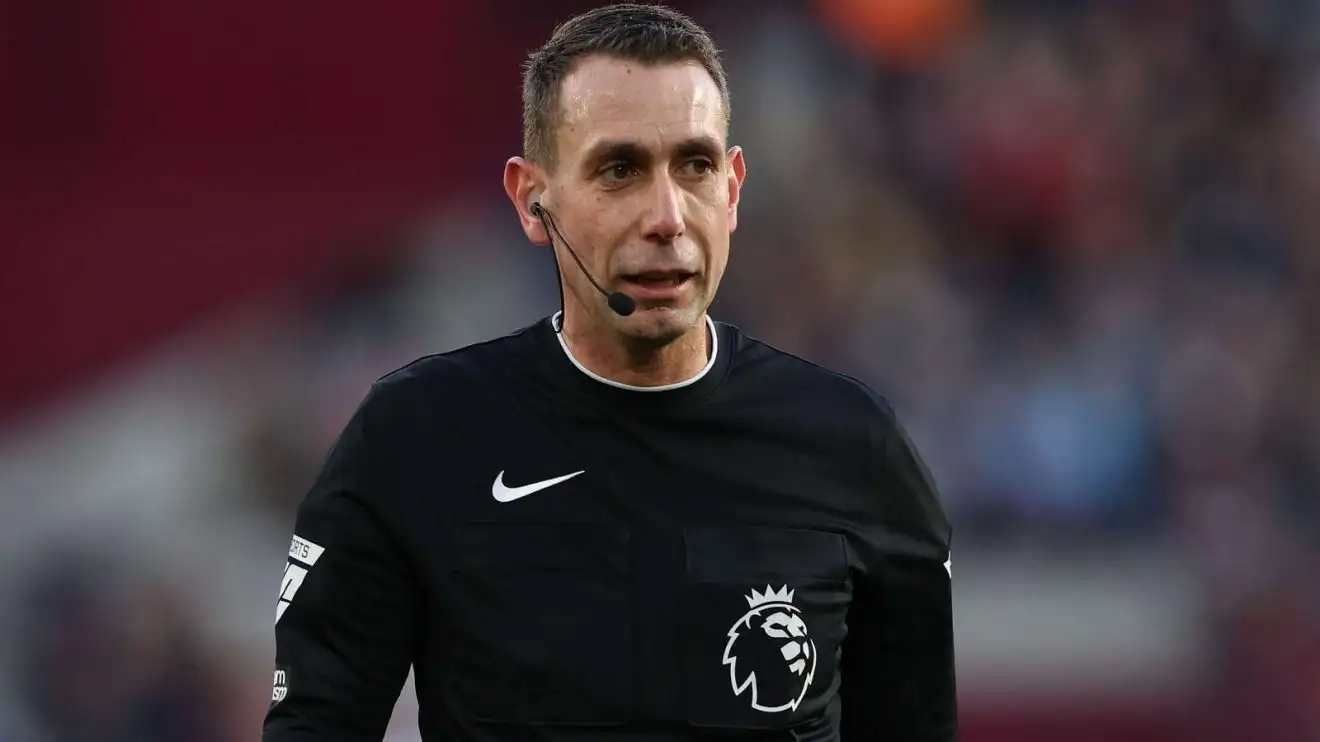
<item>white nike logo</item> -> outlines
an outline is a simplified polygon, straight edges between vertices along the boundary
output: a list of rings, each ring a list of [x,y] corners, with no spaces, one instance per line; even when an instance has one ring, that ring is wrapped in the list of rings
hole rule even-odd
[[[505,503],[514,501],[526,496],[568,480],[583,473],[584,470],[551,479],[545,480],[522,486],[514,487],[507,487],[503,481],[504,471],[500,472],[492,486],[492,493],[495,500]]]

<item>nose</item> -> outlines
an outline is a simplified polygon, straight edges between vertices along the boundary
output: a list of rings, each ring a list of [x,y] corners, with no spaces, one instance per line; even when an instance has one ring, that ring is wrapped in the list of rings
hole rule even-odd
[[[660,177],[655,180],[649,197],[649,202],[642,224],[644,236],[649,240],[664,244],[674,241],[684,233],[685,224],[681,189],[668,177]]]

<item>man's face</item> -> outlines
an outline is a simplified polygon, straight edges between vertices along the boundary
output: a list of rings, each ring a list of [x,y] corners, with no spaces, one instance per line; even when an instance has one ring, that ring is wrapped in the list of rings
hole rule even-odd
[[[634,340],[661,345],[672,341],[698,324],[712,301],[727,265],[731,232],[735,229],[738,192],[745,171],[740,150],[725,151],[726,113],[716,84],[701,65],[694,63],[648,65],[601,56],[584,58],[562,82],[560,122],[556,132],[557,163],[546,184],[547,205],[579,257],[607,291],[624,291],[637,300],[637,310],[628,317],[617,317],[566,256],[562,255],[569,293],[584,308],[594,327],[607,327]]]

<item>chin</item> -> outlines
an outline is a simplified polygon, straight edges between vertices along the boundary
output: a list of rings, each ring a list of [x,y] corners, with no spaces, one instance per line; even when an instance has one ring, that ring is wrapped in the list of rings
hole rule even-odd
[[[701,322],[703,316],[693,307],[677,308],[640,305],[634,314],[627,317],[615,317],[616,322],[621,332],[632,340],[649,345],[662,346],[672,343],[685,335]]]

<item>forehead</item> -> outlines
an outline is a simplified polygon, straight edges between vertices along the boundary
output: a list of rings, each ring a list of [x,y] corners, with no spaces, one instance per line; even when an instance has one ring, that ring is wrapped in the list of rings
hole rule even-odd
[[[598,141],[627,139],[649,149],[662,150],[672,143],[700,136],[709,136],[720,142],[724,141],[726,115],[717,85],[702,65],[696,62],[649,64],[600,56],[583,59],[562,82],[558,134],[559,153],[567,159],[588,150]]]

